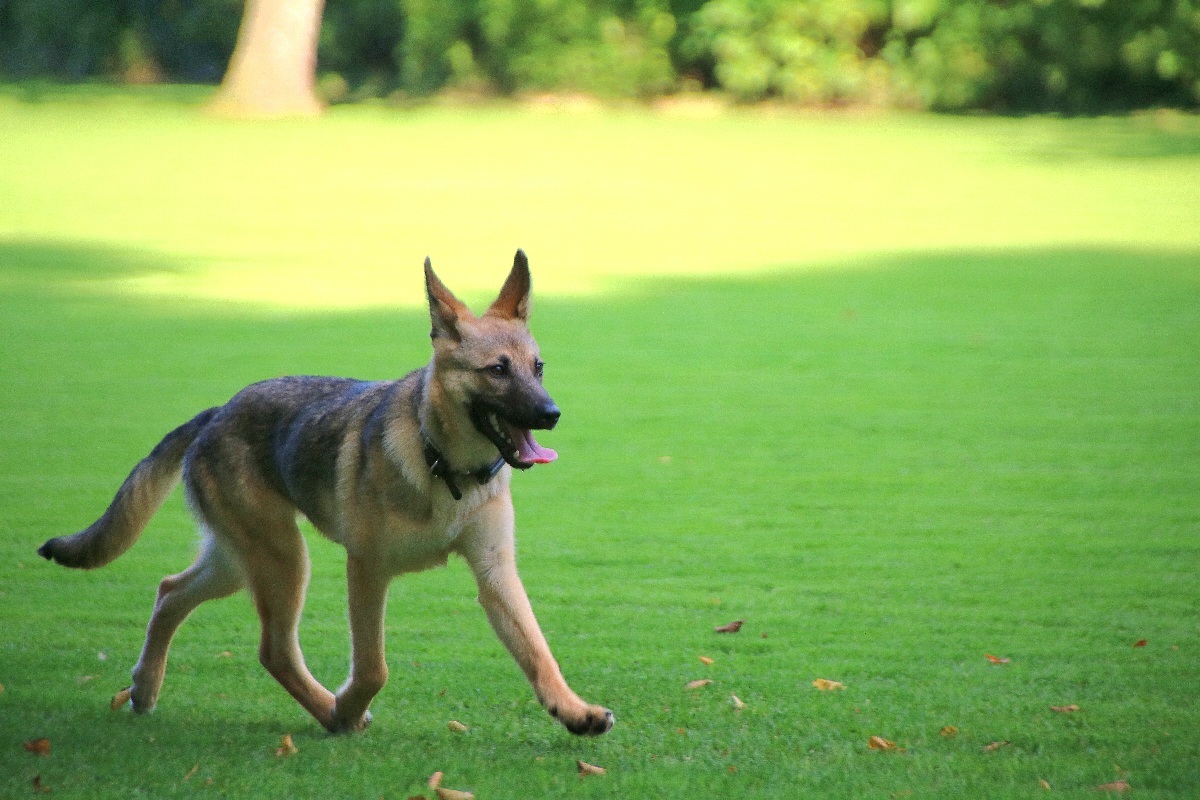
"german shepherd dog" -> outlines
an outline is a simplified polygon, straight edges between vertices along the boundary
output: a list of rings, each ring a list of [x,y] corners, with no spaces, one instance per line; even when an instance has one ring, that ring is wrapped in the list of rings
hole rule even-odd
[[[330,732],[360,731],[371,722],[368,706],[387,681],[384,614],[388,583],[398,574],[445,565],[449,554],[461,554],[473,572],[489,622],[529,680],[541,704],[573,734],[600,735],[612,728],[613,713],[579,698],[567,685],[533,614],[515,565],[511,472],[555,460],[557,453],[538,444],[531,431],[554,428],[561,413],[543,386],[543,363],[528,327],[531,282],[526,255],[520,250],[496,301],[478,318],[444,286],[425,260],[433,356],[428,365],[396,381],[369,382],[331,377],[286,377],[249,385],[224,405],[204,411],[170,433],[131,471],[105,513],[82,533],[48,540],[37,552],[67,567],[90,569],[108,564],[130,548],[180,478],[204,538],[194,565],[161,581],[140,658],[132,671],[130,698],[135,712],[150,712],[157,703],[173,634],[199,603],[249,588],[261,621],[260,661],[274,678]],[[299,646],[298,625],[311,565],[297,521],[299,514],[346,549],[352,662],[348,680],[335,694],[320,684],[307,669]]]

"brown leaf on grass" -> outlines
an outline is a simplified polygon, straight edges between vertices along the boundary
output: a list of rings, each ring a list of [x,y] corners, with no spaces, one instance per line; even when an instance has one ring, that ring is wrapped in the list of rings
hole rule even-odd
[[[456,720],[450,720],[447,725],[449,730],[456,733],[462,733],[469,730],[470,727]]]
[[[4,684],[0,683],[0,693],[3,693],[5,690]]]
[[[743,620],[736,620],[725,625],[715,627],[714,630],[718,633],[737,633],[743,625],[745,621]]]
[[[685,687],[686,690],[694,690],[708,685],[714,682],[710,679],[700,679],[689,682]]]
[[[440,784],[444,776],[443,771],[436,771],[429,777],[427,784],[429,788],[436,789]]]
[[[739,712],[745,708],[746,704],[735,694],[730,694],[730,702],[734,710]]]
[[[580,777],[592,775],[605,775],[607,772],[606,768],[588,763],[578,759],[576,762]]]
[[[951,725],[946,725],[939,732],[942,737],[949,738],[956,737],[960,730],[955,726]]]
[[[1039,779],[1038,783],[1041,788],[1047,791],[1051,791],[1053,789],[1047,780],[1043,779]]]
[[[190,780],[199,770],[199,764],[197,763],[185,774],[182,780],[186,782]]]
[[[32,789],[35,794],[50,793],[51,791],[50,787],[43,784],[40,773],[32,778]]]
[[[868,741],[868,745],[870,749],[885,751],[896,751],[903,750],[894,743],[880,736],[874,735],[869,737]]]
[[[51,751],[51,741],[47,738],[44,737],[24,742],[24,749],[28,752],[42,756],[48,756]]]
[[[440,800],[474,800],[474,794],[470,792],[444,788],[436,786],[435,791]]]
[[[1003,747],[1011,745],[1011,742],[1007,740],[1001,741],[994,741],[983,747],[981,752],[987,753],[994,752]]]
[[[131,694],[131,687],[127,687],[112,697],[110,704],[110,708],[114,711],[121,709],[125,704],[129,702]]]
[[[1133,644],[1133,647],[1138,648],[1147,646],[1148,642],[1146,639],[1141,639]]]
[[[1122,793],[1130,791],[1131,787],[1127,780],[1122,779],[1117,781],[1100,785],[1093,787],[1093,791],[1104,791]]]
[[[812,682],[813,686],[822,691],[830,691],[845,690],[846,686],[840,682],[819,678]]]
[[[710,666],[714,664],[714,659],[706,656],[699,656],[700,661],[707,666]]]
[[[1076,704],[1069,704],[1071,705],[1057,706],[1051,706],[1050,710],[1061,713],[1071,713],[1079,711],[1080,707]]]
[[[275,750],[276,757],[288,757],[294,755],[299,752],[293,741],[291,734],[284,734],[281,740],[281,746]]]
[[[228,650],[224,650],[216,654],[215,658],[230,658],[233,656],[232,652]]]
[[[985,654],[985,658],[991,663],[999,665],[1006,664],[1010,663],[1011,659],[1004,657],[999,657],[989,654]]]

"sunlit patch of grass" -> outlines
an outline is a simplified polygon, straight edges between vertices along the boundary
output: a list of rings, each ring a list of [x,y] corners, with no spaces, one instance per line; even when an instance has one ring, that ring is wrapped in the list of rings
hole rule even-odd
[[[420,304],[420,263],[427,254],[469,296],[487,291],[519,245],[527,250],[542,294],[586,295],[644,276],[735,274],[854,263],[875,254],[983,247],[1100,246],[1192,248],[1200,244],[1200,129],[1189,116],[1089,120],[769,115],[744,110],[706,119],[682,119],[638,111],[548,115],[517,107],[463,109],[335,107],[325,119],[246,124],[200,116],[197,93],[124,94],[105,104],[93,90],[54,93],[35,103],[18,87],[0,95],[0,122],[11,157],[0,168],[0,236],[134,248],[185,267],[111,277],[90,287],[99,291],[316,309]]]

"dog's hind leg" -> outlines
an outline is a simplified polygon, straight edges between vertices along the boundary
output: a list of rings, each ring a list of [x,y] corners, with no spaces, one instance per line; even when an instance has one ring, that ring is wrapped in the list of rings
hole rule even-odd
[[[183,572],[166,578],[160,583],[154,609],[148,626],[146,638],[140,657],[132,672],[133,684],[130,690],[134,711],[141,713],[151,711],[155,707],[164,676],[169,649],[176,630],[197,606],[208,600],[229,596],[245,586],[241,571],[226,550],[207,532],[199,556],[193,565]]]

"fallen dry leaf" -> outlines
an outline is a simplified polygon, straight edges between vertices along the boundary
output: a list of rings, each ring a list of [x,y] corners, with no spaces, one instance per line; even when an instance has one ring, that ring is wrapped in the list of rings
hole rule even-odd
[[[746,704],[735,694],[730,694],[730,702],[732,706],[735,711],[740,711],[744,709]]]
[[[987,753],[994,752],[1003,747],[1010,745],[1011,741],[1004,740],[1002,741],[994,741],[983,747],[981,752]]]
[[[959,729],[955,726],[951,725],[946,725],[940,731],[940,735],[946,738],[953,738],[959,733]]]
[[[45,756],[50,754],[51,750],[51,741],[47,738],[44,737],[28,741],[23,744],[25,751],[38,755]]]
[[[846,686],[840,682],[819,678],[812,682],[813,686],[822,691],[833,691],[846,689]]]
[[[456,720],[450,720],[447,725],[448,729],[453,732],[460,733],[465,732],[469,730],[470,727]]]
[[[699,660],[705,665],[710,666],[714,663],[714,659],[706,656],[699,656]]]
[[[1038,783],[1039,783],[1040,788],[1049,791],[1053,789],[1047,780],[1043,779],[1039,779]]]
[[[197,763],[185,774],[182,780],[186,782],[190,780],[198,771],[200,765]]]
[[[1010,663],[1011,659],[1007,658],[998,657],[990,654],[985,654],[985,658],[992,663],[997,665]]]
[[[894,751],[899,749],[896,744],[880,736],[874,735],[868,738],[868,745],[870,749],[886,751]]]
[[[38,794],[51,792],[50,788],[42,783],[41,775],[39,774],[32,779],[32,788],[33,792]]]
[[[1136,642],[1133,645],[1135,648],[1147,646],[1148,642],[1146,639],[1141,639]]]
[[[0,693],[4,692],[5,690],[4,684],[0,683]]]
[[[440,784],[444,776],[443,771],[436,771],[429,777],[427,785],[431,788],[436,789]]]
[[[130,700],[131,692],[131,687],[127,687],[112,697],[110,704],[110,708],[114,711],[121,709]]]
[[[708,685],[714,682],[710,679],[698,679],[690,682],[684,687],[688,690],[694,690]]]
[[[740,630],[745,621],[743,620],[736,620],[725,625],[715,627],[714,630],[719,633],[735,633]]]
[[[293,741],[291,734],[285,734],[282,738],[280,747],[276,749],[275,753],[277,757],[289,757],[299,752]]]
[[[470,792],[444,788],[436,786],[435,791],[440,800],[473,800],[474,794]]]
[[[604,775],[608,772],[605,768],[585,762],[581,760],[576,761],[580,776],[597,775]]]
[[[1117,781],[1099,785],[1092,788],[1096,791],[1105,791],[1123,793],[1132,790],[1130,785],[1126,780],[1122,779]]]
[[[1069,705],[1059,706],[1052,706],[1049,708],[1053,711],[1061,713],[1071,713],[1079,711],[1080,707],[1074,703]]]
[[[233,654],[228,650],[224,650],[215,655],[218,658],[231,658]]]

